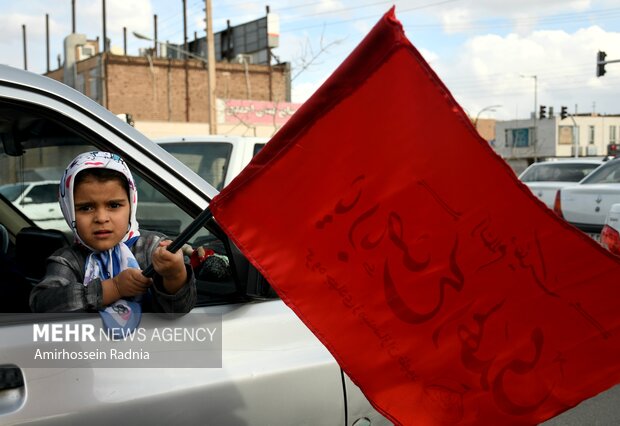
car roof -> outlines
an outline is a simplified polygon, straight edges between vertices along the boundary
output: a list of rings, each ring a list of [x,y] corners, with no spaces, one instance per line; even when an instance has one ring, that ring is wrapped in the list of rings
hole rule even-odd
[[[190,135],[186,136],[182,135],[176,136],[168,136],[166,137],[153,139],[153,141],[159,144],[176,143],[205,143],[203,142],[212,143],[222,142],[237,143],[267,143],[270,138],[254,137],[250,137],[231,135]]]
[[[567,158],[563,159],[551,159],[535,163],[530,166],[537,166],[555,164],[601,164],[604,162],[602,159],[588,158]]]

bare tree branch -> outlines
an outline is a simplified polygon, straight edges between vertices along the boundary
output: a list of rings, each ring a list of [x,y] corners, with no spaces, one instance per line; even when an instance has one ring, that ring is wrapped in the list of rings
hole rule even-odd
[[[324,39],[324,29],[319,40],[319,49],[315,52],[309,39],[307,37],[302,48],[302,56],[296,61],[298,70],[291,78],[291,82],[295,80],[299,75],[305,71],[311,66],[320,64],[317,60],[332,47],[341,43],[345,40],[343,39],[338,39],[325,44]]]

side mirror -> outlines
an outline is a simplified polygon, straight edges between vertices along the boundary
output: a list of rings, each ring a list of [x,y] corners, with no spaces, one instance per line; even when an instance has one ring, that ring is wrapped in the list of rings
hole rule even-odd
[[[33,201],[32,197],[29,197],[27,196],[23,198],[21,203],[19,204],[32,204],[33,202]]]

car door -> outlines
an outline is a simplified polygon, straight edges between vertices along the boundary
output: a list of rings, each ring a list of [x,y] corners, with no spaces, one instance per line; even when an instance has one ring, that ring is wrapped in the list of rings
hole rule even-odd
[[[357,418],[346,418],[343,381],[339,367],[326,349],[279,299],[260,289],[266,287],[248,262],[216,233],[202,228],[191,242],[196,245],[211,244],[224,247],[233,265],[232,278],[225,282],[199,282],[199,305],[188,316],[195,318],[216,318],[221,324],[221,365],[198,365],[176,361],[174,365],[150,367],[148,362],[134,364],[131,368],[116,366],[97,367],[97,361],[52,367],[30,359],[40,343],[34,336],[45,324],[86,326],[98,317],[68,319],[54,314],[4,314],[0,320],[0,424],[123,424],[136,421],[154,424],[202,424],[233,425],[251,424],[288,425],[297,424],[320,425],[352,424]],[[19,168],[39,155],[41,167],[60,169],[77,152],[93,148],[119,153],[145,185],[160,193],[161,206],[149,210],[151,228],[158,229],[158,216],[164,229],[181,230],[206,206],[216,191],[166,152],[97,104],[66,87],[41,77],[0,66],[0,117],[4,123],[11,123],[0,130],[3,152],[0,157],[1,185],[25,172]],[[34,220],[2,202],[0,206],[0,222],[9,228],[15,246],[20,229]],[[364,410],[358,410],[357,416],[364,417]],[[3,282],[3,288],[17,283]],[[21,127],[19,136],[12,131]]]

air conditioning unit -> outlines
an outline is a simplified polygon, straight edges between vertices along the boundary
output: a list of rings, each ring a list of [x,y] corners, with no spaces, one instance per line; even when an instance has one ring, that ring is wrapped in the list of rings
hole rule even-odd
[[[587,155],[590,156],[596,156],[598,155],[598,151],[597,146],[593,145],[588,145],[586,151]]]
[[[237,54],[234,61],[241,64],[245,63],[248,64],[252,64],[253,62],[253,58],[251,55],[247,54]]]
[[[586,151],[585,147],[581,146],[579,146],[578,149],[577,154],[578,152],[578,156],[585,156]],[[575,145],[572,145],[571,148],[571,156],[575,156]]]
[[[82,45],[77,47],[78,52],[77,59],[79,61],[89,58],[95,55],[95,50],[94,46],[90,45]]]

